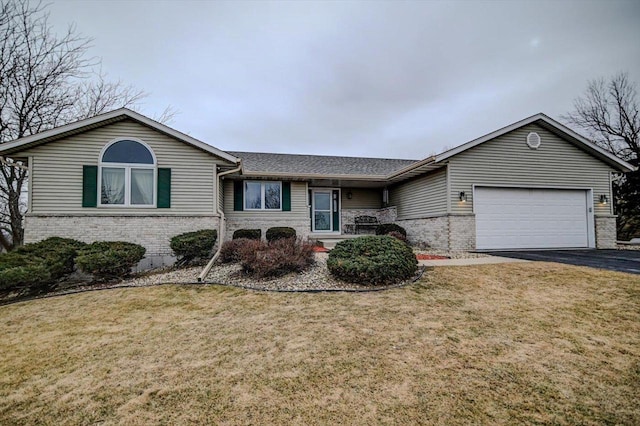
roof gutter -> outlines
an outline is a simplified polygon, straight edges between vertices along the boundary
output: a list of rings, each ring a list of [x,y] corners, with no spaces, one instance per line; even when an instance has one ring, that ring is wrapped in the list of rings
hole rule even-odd
[[[219,203],[216,203],[217,207],[217,211],[220,217],[219,221],[218,238],[218,248],[213,256],[200,274],[197,279],[198,282],[202,282],[206,277],[209,273],[212,268],[214,263],[220,255],[223,241],[225,236],[224,231],[225,225],[224,227],[225,217],[224,212]],[[216,176],[217,179],[226,175],[242,171],[242,164],[240,160],[238,167],[221,173]],[[218,188],[220,187],[218,184]]]
[[[386,175],[352,175],[338,174],[334,175],[330,174],[302,173],[272,172],[259,172],[243,171],[243,176],[252,177],[284,177],[304,179],[346,180],[378,180],[382,181],[386,180]]]
[[[436,162],[435,156],[431,156],[427,158],[416,162],[404,168],[390,174],[385,177],[385,180],[390,180],[403,174],[411,171],[421,166]]]

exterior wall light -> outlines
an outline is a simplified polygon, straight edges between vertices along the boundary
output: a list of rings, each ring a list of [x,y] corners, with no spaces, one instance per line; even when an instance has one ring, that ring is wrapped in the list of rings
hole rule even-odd
[[[606,194],[602,194],[601,196],[600,194],[600,203],[606,205],[608,202],[608,196]]]
[[[350,191],[345,195],[347,195],[347,199],[352,199],[353,195],[351,191]]]
[[[459,194],[459,198],[460,202],[464,202],[463,203],[467,202],[467,196],[465,192],[463,191],[462,190]]]

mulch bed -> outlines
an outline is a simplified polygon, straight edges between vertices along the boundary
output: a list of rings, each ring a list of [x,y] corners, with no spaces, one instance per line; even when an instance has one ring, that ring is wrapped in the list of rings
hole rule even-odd
[[[446,256],[442,256],[429,254],[418,253],[416,256],[417,260],[435,260],[450,259],[450,257]]]

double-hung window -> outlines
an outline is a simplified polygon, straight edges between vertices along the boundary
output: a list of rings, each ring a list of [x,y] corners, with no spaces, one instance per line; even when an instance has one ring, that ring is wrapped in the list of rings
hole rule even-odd
[[[126,139],[114,141],[104,148],[100,158],[99,183],[100,192],[99,205],[104,206],[147,207],[155,206],[157,172],[155,155],[147,145],[140,141]]]
[[[282,182],[255,181],[244,181],[244,210],[282,210]]]

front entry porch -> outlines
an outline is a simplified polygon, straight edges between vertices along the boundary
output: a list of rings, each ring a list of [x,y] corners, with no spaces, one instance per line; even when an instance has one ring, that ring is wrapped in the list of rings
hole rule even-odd
[[[382,188],[309,187],[308,194],[309,220],[309,231],[314,239],[321,237],[332,237],[342,235],[353,235],[361,233],[374,233],[375,226],[366,227],[356,226],[356,218],[371,217],[372,221],[381,224],[396,222],[397,216],[397,210],[395,206],[385,206],[387,200]]]
[[[345,239],[354,238],[360,235],[374,234],[376,226],[356,226],[357,218],[370,217],[374,223],[384,224],[396,222],[397,216],[397,207],[388,205],[388,194],[385,188],[372,186],[364,187],[354,182],[347,186],[342,182],[333,182],[316,182],[321,184],[316,186],[311,181],[308,190],[309,225],[307,233],[310,239],[317,241],[326,248],[333,248],[335,244]]]

